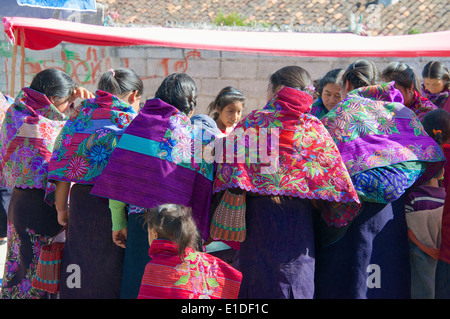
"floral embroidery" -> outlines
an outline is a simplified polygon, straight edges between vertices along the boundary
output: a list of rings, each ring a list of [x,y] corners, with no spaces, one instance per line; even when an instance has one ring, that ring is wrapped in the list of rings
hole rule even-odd
[[[49,243],[50,237],[46,236],[40,236],[30,229],[26,229],[26,233],[28,234],[33,245],[33,256],[31,264],[28,265],[25,277],[23,278],[21,282],[10,287],[9,284],[12,281],[21,261],[20,256],[20,251],[22,243],[13,225],[8,222],[8,243],[2,287],[2,299],[37,299],[43,296],[45,292],[39,289],[33,288],[31,284],[35,273],[36,267],[40,253],[41,247]]]
[[[311,96],[299,90],[285,87],[270,101],[262,111],[253,111],[234,128],[246,130],[252,127],[257,133],[259,128],[266,128],[270,127],[278,129],[279,149],[271,152],[272,156],[269,163],[251,162],[255,155],[250,153],[251,137],[245,145],[243,153],[247,154],[245,162],[229,163],[220,164],[214,184],[213,192],[217,192],[226,188],[238,187],[247,191],[260,194],[293,196],[297,197],[322,200],[339,204],[325,204],[322,211],[324,220],[331,226],[339,227],[347,224],[356,213],[359,207],[359,200],[350,178],[336,146],[328,132],[318,119],[309,113],[312,100]],[[256,142],[261,143],[261,138],[266,138],[256,134]],[[269,165],[270,171],[265,170]]]
[[[67,165],[66,174],[69,179],[80,179],[87,173],[88,169],[88,165],[86,162],[84,157],[80,156],[73,156]]]
[[[202,254],[197,252],[191,252],[186,256],[184,258],[184,262],[175,266],[174,269],[182,276],[173,284],[176,286],[185,286],[190,282],[193,289],[189,296],[189,299],[210,299],[213,294],[218,291],[219,284],[215,278],[218,272],[218,265],[216,259],[211,262],[204,258]]]
[[[49,166],[49,179],[92,184],[106,166],[112,153],[125,129],[136,114],[132,107],[111,94],[103,91],[96,91],[96,98],[83,101],[74,114],[69,119],[59,135],[56,139],[52,157]],[[102,121],[107,119],[116,125],[102,126],[96,123],[104,124]],[[47,196],[52,195],[47,192]]]
[[[374,86],[366,87],[354,90],[332,110],[321,119],[338,147],[360,197],[386,203],[386,200],[394,200],[403,192],[415,182],[419,183],[428,179],[436,174],[443,163],[444,157],[439,147],[426,133],[417,115],[403,105],[403,98],[392,82]],[[398,169],[394,166],[407,161],[411,165],[418,165],[413,170]],[[392,172],[402,172],[400,180],[397,176],[391,178]],[[399,112],[402,117],[397,117],[395,112]],[[441,162],[437,165],[427,163]]]
[[[156,153],[159,158],[179,165],[188,168],[192,169],[211,179],[212,179],[213,170],[213,166],[210,165],[212,156],[210,153],[209,163],[208,158],[202,157],[205,153],[197,154],[194,145],[195,140],[199,139],[202,146],[206,146],[215,138],[209,134],[205,134],[205,131],[196,130],[186,115],[177,110],[169,119],[169,126],[162,140]],[[202,160],[198,164],[196,161],[196,156]]]
[[[45,189],[47,184],[48,166],[51,156],[56,135],[59,133],[67,118],[54,107],[44,95],[29,88],[24,88],[17,97],[14,104],[7,110],[0,134],[0,151],[1,167],[2,171],[0,184],[8,187],[33,188]],[[24,122],[29,126],[28,133],[24,135],[19,134]]]
[[[128,114],[119,112],[117,115],[113,116],[112,120],[119,128],[123,128],[127,126],[131,121],[131,119],[129,115]]]

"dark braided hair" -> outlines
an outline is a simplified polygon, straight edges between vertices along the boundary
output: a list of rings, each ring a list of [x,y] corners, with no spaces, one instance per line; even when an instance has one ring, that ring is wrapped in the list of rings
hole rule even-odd
[[[187,115],[191,114],[191,113],[196,106],[198,93],[198,89],[196,84],[194,80],[188,75],[183,73],[173,73],[165,78],[160,86],[157,90],[155,94],[155,98],[158,98],[167,103],[173,106],[179,110]]]
[[[362,87],[369,86],[377,84],[378,80],[378,70],[375,64],[371,61],[363,59],[360,59],[349,65],[348,67],[342,76],[342,84],[344,87],[347,79],[353,87],[355,89]]]
[[[437,109],[427,113],[422,120],[422,124],[424,128],[428,135],[434,139],[440,146],[449,140],[450,136],[450,114],[448,111],[441,109]]]
[[[104,73],[100,79],[98,85],[98,89],[112,94],[117,96],[121,96],[125,94],[130,92],[137,91],[137,96],[142,96],[144,87],[142,81],[138,75],[131,69],[125,68],[119,68],[117,69],[112,69]]]
[[[309,74],[305,69],[299,66],[287,66],[278,70],[271,75],[269,79],[271,86],[275,90],[281,86],[285,86],[297,89],[305,92],[313,96],[314,92],[315,91],[310,88],[314,87],[314,83]]]

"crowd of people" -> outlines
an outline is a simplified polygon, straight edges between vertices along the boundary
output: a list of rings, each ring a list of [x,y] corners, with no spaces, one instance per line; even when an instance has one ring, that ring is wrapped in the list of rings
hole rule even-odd
[[[94,93],[76,84],[68,74],[57,69],[44,69],[14,98],[0,94],[1,115],[0,150],[1,185],[0,238],[7,247],[1,299],[79,299],[214,298],[247,299],[419,299],[450,298],[450,194],[447,190],[450,176],[446,158],[450,158],[450,74],[443,62],[431,61],[422,68],[422,81],[406,63],[392,62],[382,72],[371,60],[359,59],[345,68],[331,70],[315,82],[306,69],[299,66],[286,66],[271,74],[268,80],[267,105],[243,116],[246,105],[245,93],[231,86],[224,87],[207,108],[207,114],[196,114],[198,88],[193,78],[184,73],[174,73],[165,78],[151,99],[142,102],[144,86],[139,76],[129,68],[110,69],[103,74]],[[67,233],[61,265],[61,287],[56,297],[32,285],[41,248],[63,229]],[[218,146],[228,143],[231,136],[244,141],[230,160]],[[80,284],[76,287],[65,285],[72,273],[64,270],[75,263],[80,269]],[[240,225],[223,225],[215,216],[220,206],[225,220],[244,215]],[[270,163],[262,160],[261,153],[272,154]],[[254,132],[258,134],[241,136],[241,132]]]

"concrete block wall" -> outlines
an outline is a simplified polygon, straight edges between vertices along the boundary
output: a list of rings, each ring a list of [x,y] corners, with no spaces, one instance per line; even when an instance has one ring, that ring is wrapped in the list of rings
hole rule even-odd
[[[102,73],[107,71],[111,68],[126,67],[133,68],[144,81],[144,99],[152,98],[163,79],[168,75],[174,72],[184,72],[193,77],[199,87],[199,93],[197,113],[205,113],[209,104],[223,87],[230,85],[235,87],[243,92],[247,98],[245,114],[254,109],[262,108],[266,102],[266,93],[269,75],[278,69],[287,65],[298,65],[304,67],[311,75],[313,79],[317,79],[333,68],[345,68],[358,58],[308,57],[285,57],[235,52],[212,51],[144,46],[128,47],[97,47],[63,43],[50,50],[36,51],[25,49],[25,86],[29,85],[34,75],[45,68],[52,67],[60,68],[72,76],[77,82],[95,92],[97,83]],[[13,46],[2,44],[0,52],[0,90],[6,94],[10,94],[12,79],[11,72]],[[437,60],[443,62],[450,67],[450,58],[431,58],[426,57],[418,58],[378,58],[366,57],[376,63],[380,71],[391,61],[402,61],[414,68],[419,79],[423,67],[429,60]],[[18,49],[14,87],[14,94],[18,93],[21,87],[20,80],[21,57]]]

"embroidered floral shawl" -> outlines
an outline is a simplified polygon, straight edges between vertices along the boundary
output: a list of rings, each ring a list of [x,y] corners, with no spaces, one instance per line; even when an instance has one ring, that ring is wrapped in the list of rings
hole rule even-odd
[[[149,249],[149,254],[151,261],[146,265],[141,284],[138,299],[237,299],[242,278],[242,274],[231,266],[220,259],[206,253],[197,252],[190,248],[187,248],[184,255],[184,262],[179,258],[177,245],[169,240],[158,239],[153,241]]]
[[[450,90],[446,90],[442,92],[435,94],[432,93],[428,91],[425,87],[423,82],[421,86],[422,90],[422,96],[428,99],[435,105],[439,108],[443,108],[450,94]]]
[[[257,110],[252,112],[238,123],[231,135],[237,135],[240,141],[244,140],[244,132],[254,132],[245,143],[238,143],[237,154],[246,154],[244,161],[231,161],[224,159],[218,168],[218,172],[214,182],[213,192],[218,192],[227,188],[240,188],[249,192],[266,195],[281,195],[320,200],[324,206],[321,210],[323,219],[328,225],[338,227],[346,225],[356,214],[360,206],[359,200],[348,173],[337,148],[326,129],[318,119],[310,114],[312,98],[309,94],[293,88],[284,87],[268,103],[262,110]],[[271,154],[268,158],[254,158],[259,153]],[[258,152],[251,147],[259,144]],[[269,128],[274,134],[265,133]]]
[[[438,144],[428,136],[420,122],[419,118],[408,108],[403,105],[403,98],[400,91],[394,88],[394,82],[379,85],[360,88],[349,93],[346,98],[322,118],[323,123],[336,143],[360,196],[367,200],[386,203],[396,200],[408,189],[423,184],[436,174],[443,166],[445,162],[444,156]]]
[[[414,97],[412,102],[410,106],[408,106],[419,118],[419,120],[422,120],[425,115],[429,112],[433,110],[438,109],[439,108],[435,105],[428,99],[420,95],[418,91],[414,91]]]
[[[61,131],[56,140],[51,160],[49,164],[49,173],[48,178],[52,181],[60,181],[73,182],[83,184],[94,184],[96,179],[100,174],[106,165],[112,153],[124,131],[131,121],[137,114],[135,110],[129,105],[110,93],[98,90],[95,98],[84,100],[74,113],[68,120]]]
[[[320,97],[312,104],[310,114],[313,115],[319,119],[325,115],[328,111],[324,105],[322,100]]]
[[[32,188],[47,189],[47,184],[48,166],[56,137],[64,125],[67,118],[63,113],[59,112],[53,104],[49,101],[45,95],[29,88],[23,88],[16,98],[14,104],[7,111],[1,130],[0,143],[0,160],[2,172],[0,185],[8,187]]]
[[[198,150],[202,152],[203,138],[195,136],[193,126],[187,116],[172,106],[159,99],[147,100],[144,107],[126,129],[112,154],[105,168],[97,179],[91,194],[101,197],[113,199],[141,207],[150,209],[168,203],[177,204],[192,208],[192,213],[203,239],[207,240],[209,236],[209,210],[212,193],[213,163],[208,163],[200,156],[196,156]]]

